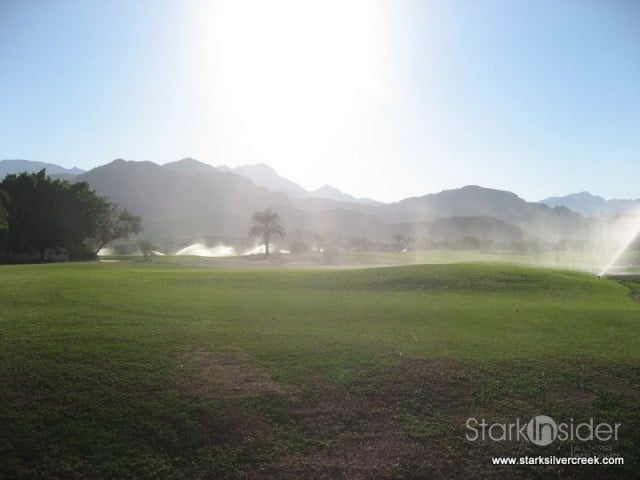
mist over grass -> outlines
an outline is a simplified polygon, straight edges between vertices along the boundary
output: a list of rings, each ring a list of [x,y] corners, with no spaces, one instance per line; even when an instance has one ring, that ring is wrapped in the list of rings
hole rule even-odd
[[[434,264],[447,264],[471,262],[496,263],[564,269],[597,274],[611,257],[604,256],[586,256],[582,253],[557,251],[524,253],[520,252],[465,250],[447,250],[443,249],[405,252],[334,249],[324,252],[275,253],[266,258],[261,251],[244,255],[164,255],[154,257],[152,261],[159,264],[178,264],[188,266],[239,268],[254,268],[274,266],[293,268],[325,267],[340,268]],[[640,250],[633,247],[626,250],[609,269],[609,274],[640,274]],[[136,261],[137,255],[103,255],[102,260],[118,260],[126,262]],[[205,254],[211,250],[205,249]]]
[[[586,227],[566,235],[556,242],[542,242],[539,238],[523,235],[521,230],[490,218],[454,217],[442,220],[437,234],[426,224],[390,228],[405,232],[387,236],[387,241],[372,241],[362,237],[342,234],[294,231],[286,238],[271,244],[271,251],[276,253],[275,258],[261,263],[297,266],[316,266],[321,265],[350,266],[394,265],[467,262],[471,261],[500,262],[577,270],[601,275],[639,272],[639,258],[640,210],[634,210],[607,220],[590,220]],[[163,238],[154,242],[158,253],[168,255],[165,260],[191,264],[241,266],[250,260],[257,264],[265,252],[263,245],[256,245],[243,238],[213,236],[196,239],[187,237]],[[103,257],[116,254],[136,254],[136,242],[117,244],[100,252]],[[539,231],[535,234],[548,238],[552,234]],[[186,257],[200,257],[200,260],[186,259]]]

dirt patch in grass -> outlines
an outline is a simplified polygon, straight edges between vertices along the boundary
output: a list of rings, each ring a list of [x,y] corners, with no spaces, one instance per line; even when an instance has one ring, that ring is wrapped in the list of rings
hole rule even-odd
[[[598,395],[593,392],[583,389],[566,385],[557,385],[543,393],[544,397],[552,399],[557,403],[565,406],[569,408],[573,406],[582,410],[592,408],[595,403],[598,399]]]
[[[464,435],[470,431],[464,425],[469,417],[485,417],[490,421],[528,420],[532,412],[538,413],[539,398],[531,398],[530,403],[523,391],[511,405],[507,400],[494,403],[494,396],[513,395],[513,383],[509,379],[527,376],[521,365],[493,365],[492,372],[502,381],[486,383],[487,365],[479,366],[471,362],[440,359],[405,359],[398,360],[392,367],[371,367],[360,371],[352,382],[344,383],[319,382],[309,387],[294,401],[290,415],[292,425],[306,441],[304,445],[277,458],[253,474],[251,478],[369,479],[388,478],[408,479],[447,478],[485,479],[494,478],[582,478],[586,472],[575,468],[527,467],[496,467],[491,464],[491,457],[507,456],[570,455],[569,445],[558,445],[541,448],[524,441],[468,441]],[[595,412],[599,394],[550,379],[535,396],[543,396],[548,407],[544,413],[564,419],[562,412]],[[596,473],[601,478],[617,478],[621,472],[615,468]],[[533,377],[539,376],[533,365],[528,365]]]
[[[296,425],[310,441],[303,451],[291,452],[261,472],[256,478],[370,479],[383,478],[431,478],[446,471],[450,478],[469,476],[465,462],[452,463],[443,453],[454,435],[458,436],[464,412],[471,407],[467,398],[459,392],[460,386],[455,374],[459,366],[458,362],[447,360],[403,360],[389,370],[373,369],[361,372],[359,380],[345,384],[317,384],[305,392],[306,397],[300,400],[292,416]],[[475,474],[472,478],[483,478]]]
[[[563,421],[574,415],[579,419],[595,416],[622,422],[632,433],[636,429],[630,413],[636,395],[619,387],[623,380],[632,385],[636,384],[636,371],[629,366],[620,366],[618,376],[599,371],[598,365],[539,363],[525,360],[497,364],[445,359],[386,358],[379,365],[353,366],[347,381],[334,381],[310,373],[301,384],[282,386],[270,379],[268,373],[238,353],[196,350],[183,353],[184,360],[193,367],[182,388],[190,394],[216,401],[215,415],[205,421],[207,431],[219,430],[222,434],[211,437],[214,444],[233,453],[235,473],[222,466],[216,478],[291,479],[395,479],[462,478],[481,480],[492,478],[582,478],[584,470],[546,466],[498,467],[491,465],[491,457],[509,456],[570,455],[570,444],[556,444],[542,449],[526,441],[468,441],[465,423],[470,417],[485,418],[490,422],[528,421],[532,415],[543,413]],[[596,472],[597,478],[619,478],[620,469],[611,469]],[[634,436],[627,444],[635,444]]]
[[[194,374],[189,376],[188,380],[181,381],[181,386],[190,393],[218,398],[225,398],[243,396],[277,395],[284,393],[282,388],[268,376],[267,372],[262,371],[240,355],[228,352],[220,353],[208,351],[197,350],[184,353],[182,360],[183,364],[188,364],[195,368]]]

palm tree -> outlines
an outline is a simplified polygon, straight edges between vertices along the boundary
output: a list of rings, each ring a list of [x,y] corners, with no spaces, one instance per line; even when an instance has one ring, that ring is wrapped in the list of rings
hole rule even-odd
[[[269,254],[269,243],[272,237],[277,237],[284,238],[286,234],[284,228],[280,223],[280,218],[278,214],[268,209],[256,212],[251,216],[252,226],[248,232],[249,238],[254,239],[257,237],[262,237],[265,245],[265,252],[268,257]]]

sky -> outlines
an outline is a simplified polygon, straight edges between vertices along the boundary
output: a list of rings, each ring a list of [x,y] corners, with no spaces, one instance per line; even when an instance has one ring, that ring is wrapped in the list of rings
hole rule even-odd
[[[265,163],[309,190],[328,184],[356,196],[392,201],[472,184],[512,191],[530,201],[587,190],[608,198],[640,198],[640,2],[633,0],[327,0],[316,2],[288,0],[56,0],[0,0],[0,159],[25,159],[89,169],[119,158],[167,163],[189,156],[215,166]]]

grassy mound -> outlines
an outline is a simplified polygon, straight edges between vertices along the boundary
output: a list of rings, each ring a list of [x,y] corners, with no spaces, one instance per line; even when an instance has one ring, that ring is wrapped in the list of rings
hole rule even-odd
[[[640,305],[631,298],[639,280],[627,277],[625,283],[578,273],[494,264],[463,264],[344,270],[208,269],[161,265],[116,263],[99,264],[8,266],[0,268],[0,426],[0,478],[481,478],[618,478],[638,474],[640,357]],[[525,421],[539,413],[566,421],[621,422],[620,440],[602,445],[555,442],[544,448],[525,442],[469,442],[465,422],[470,416],[498,422]],[[571,455],[578,447],[625,456],[624,467],[492,467],[492,455]]]

